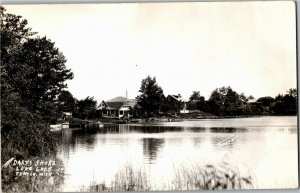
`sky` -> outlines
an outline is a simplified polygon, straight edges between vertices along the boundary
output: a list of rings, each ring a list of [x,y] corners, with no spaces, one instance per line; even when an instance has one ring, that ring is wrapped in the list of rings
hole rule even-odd
[[[149,75],[156,78],[158,84],[162,87],[165,95],[172,94],[180,94],[187,100],[193,91],[199,91],[207,99],[215,88],[230,86],[234,90],[247,96],[252,95],[256,98],[263,96],[270,96],[274,97],[279,93],[284,94],[288,89],[297,87],[296,60],[296,34],[295,3],[291,1],[269,1],[247,2],[200,2],[178,3],[131,3],[97,4],[5,5],[7,12],[22,16],[28,20],[28,25],[41,36],[45,36],[53,41],[67,59],[66,66],[71,69],[74,74],[74,78],[67,82],[69,91],[78,99],[82,99],[88,96],[92,96],[99,101],[108,100],[117,96],[125,96],[127,90],[129,98],[134,98],[138,95],[141,81]]]

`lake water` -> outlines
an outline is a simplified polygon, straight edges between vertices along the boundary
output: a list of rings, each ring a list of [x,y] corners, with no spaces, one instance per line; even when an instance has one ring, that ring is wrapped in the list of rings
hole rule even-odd
[[[196,164],[210,164],[217,165],[225,160],[238,169],[242,175],[250,172],[255,178],[255,188],[263,189],[280,188],[296,188],[298,184],[298,167],[297,116],[264,117],[229,119],[207,119],[192,121],[139,124],[126,124],[105,126],[101,132],[87,133],[77,130],[71,130],[63,131],[61,143],[57,156],[63,160],[65,169],[64,191],[77,191],[94,183],[110,182],[118,171],[128,165],[142,168],[149,174],[151,183],[155,184],[159,188],[161,184],[170,181],[174,174],[174,168]]]

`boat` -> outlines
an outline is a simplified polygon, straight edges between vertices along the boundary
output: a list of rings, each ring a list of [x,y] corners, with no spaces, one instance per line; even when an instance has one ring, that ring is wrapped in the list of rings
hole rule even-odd
[[[61,131],[62,129],[62,124],[57,124],[53,125],[50,125],[50,131]]]

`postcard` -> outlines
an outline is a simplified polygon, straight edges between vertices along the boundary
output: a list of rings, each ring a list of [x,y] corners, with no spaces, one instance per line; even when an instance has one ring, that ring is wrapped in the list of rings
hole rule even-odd
[[[298,140],[296,6],[295,1],[217,1],[212,2],[116,3],[72,4],[24,4],[0,6],[1,14],[1,186],[3,192],[52,192],[151,191],[216,190],[276,189],[293,189],[298,187]]]

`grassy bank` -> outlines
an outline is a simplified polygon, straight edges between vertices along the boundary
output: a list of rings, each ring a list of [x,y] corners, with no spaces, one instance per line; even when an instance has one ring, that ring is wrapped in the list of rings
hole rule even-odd
[[[119,170],[110,184],[107,184],[104,182],[97,184],[90,185],[89,187],[82,187],[81,191],[95,192],[106,191],[149,191],[192,190],[209,190],[252,189],[254,188],[254,180],[253,176],[249,175],[244,176],[240,175],[239,171],[233,167],[227,164],[222,163],[222,164],[217,166],[209,165],[204,165],[196,164],[192,166],[183,166],[174,168],[174,177],[169,181],[159,185],[152,182],[150,177],[144,169],[140,168],[135,168],[131,165],[127,165]]]

